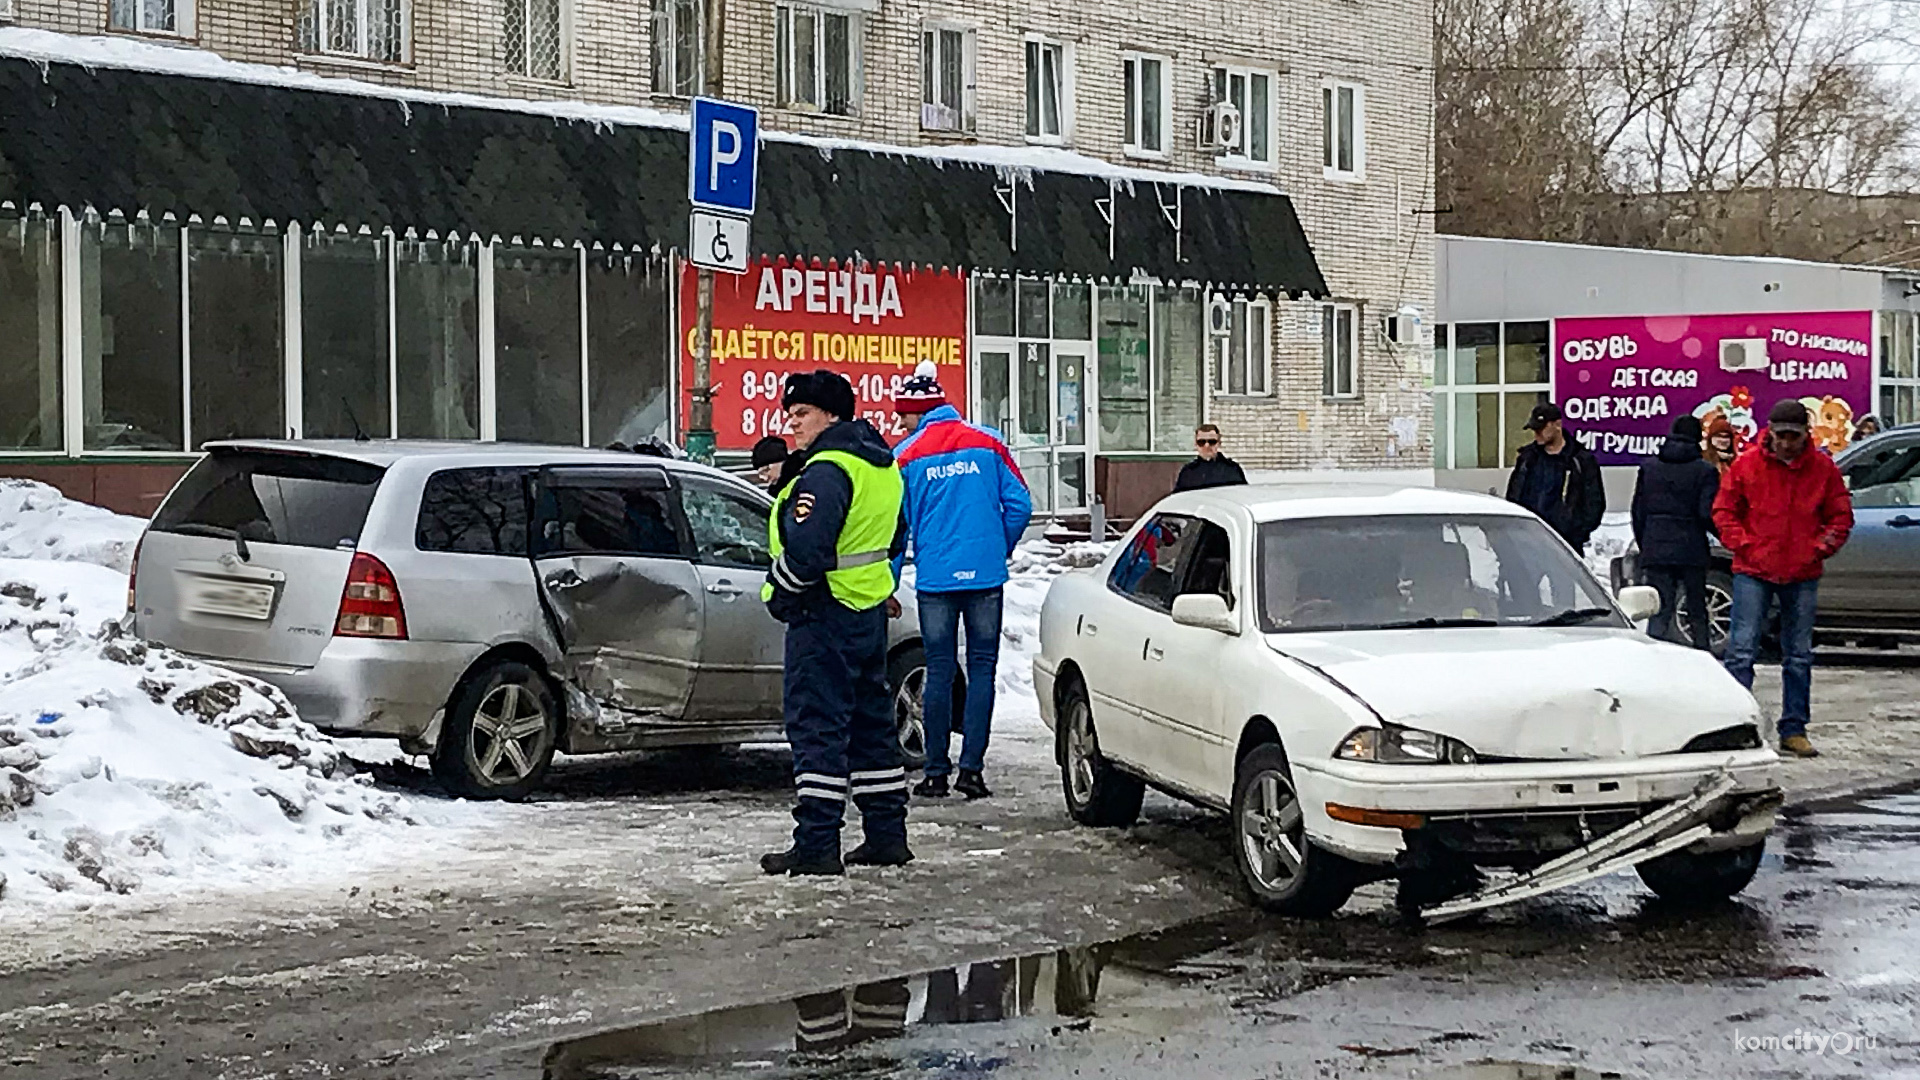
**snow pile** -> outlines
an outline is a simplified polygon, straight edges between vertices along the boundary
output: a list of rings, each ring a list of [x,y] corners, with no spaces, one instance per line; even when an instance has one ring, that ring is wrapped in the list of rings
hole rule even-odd
[[[100,507],[67,499],[56,489],[30,480],[0,479],[0,558],[85,562],[125,572],[130,568],[133,552],[145,527],[144,520],[119,515]]]
[[[1584,552],[1587,565],[1602,584],[1611,586],[1611,566],[1614,559],[1625,554],[1633,539],[1630,513],[1622,512],[1606,513],[1601,525],[1591,536]]]
[[[299,719],[277,689],[125,636],[116,621],[125,604],[126,576],[108,568],[77,562],[0,559],[0,898],[116,895],[209,875],[248,880],[383,822],[400,822],[399,800],[357,777],[339,745]],[[103,537],[77,529],[72,550],[107,551]],[[67,508],[39,508],[52,518],[82,523],[88,517],[71,503]]]

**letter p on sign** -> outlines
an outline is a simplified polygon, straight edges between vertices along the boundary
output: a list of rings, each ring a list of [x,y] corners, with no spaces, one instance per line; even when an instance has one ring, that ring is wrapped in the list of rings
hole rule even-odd
[[[716,210],[742,216],[751,216],[755,208],[757,181],[758,114],[754,108],[700,97],[693,102],[689,148],[689,200],[695,208]]]

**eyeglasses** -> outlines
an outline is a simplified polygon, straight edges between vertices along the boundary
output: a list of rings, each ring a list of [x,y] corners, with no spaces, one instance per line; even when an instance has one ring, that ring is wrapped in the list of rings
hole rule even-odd
[[[1203,438],[1201,439],[1196,439],[1196,446],[1219,446],[1220,440],[1216,438]]]

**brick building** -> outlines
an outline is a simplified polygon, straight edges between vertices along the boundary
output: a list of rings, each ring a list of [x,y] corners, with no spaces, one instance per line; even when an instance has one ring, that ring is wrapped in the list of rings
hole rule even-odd
[[[590,441],[679,433],[682,372],[685,99],[701,86],[701,3],[687,0],[0,0],[0,467],[126,507],[149,503],[195,447],[214,437],[301,434]],[[726,0],[724,96],[761,107],[769,139],[753,247],[769,258],[955,272],[967,311],[960,355],[971,415],[1005,428],[1045,505],[1066,513],[1098,496],[1124,516],[1167,480],[1203,418],[1225,427],[1229,452],[1256,472],[1334,468],[1431,477],[1430,351],[1419,338],[1432,309],[1430,4],[1331,0],[1287,7],[1222,1]]]

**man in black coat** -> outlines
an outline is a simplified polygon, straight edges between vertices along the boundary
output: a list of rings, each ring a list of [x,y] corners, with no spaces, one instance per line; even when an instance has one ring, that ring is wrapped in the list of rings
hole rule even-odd
[[[1240,466],[1220,452],[1221,434],[1218,426],[1208,423],[1197,427],[1195,438],[1197,457],[1182,467],[1176,481],[1175,492],[1234,485],[1246,484],[1247,480]]]
[[[1605,515],[1605,497],[1599,465],[1592,452],[1564,432],[1562,410],[1549,402],[1535,406],[1525,427],[1534,433],[1534,441],[1521,448],[1509,482],[1506,499],[1533,511],[1580,552]]]
[[[1669,639],[1676,610],[1676,596],[1683,590],[1690,615],[1689,626],[1693,647],[1704,650],[1710,647],[1710,630],[1706,612],[1706,574],[1711,561],[1709,537],[1713,529],[1712,510],[1719,486],[1719,471],[1704,459],[1701,448],[1702,426],[1697,418],[1685,414],[1674,421],[1671,432],[1657,456],[1646,460],[1640,467],[1632,503],[1632,525],[1646,581],[1660,592],[1661,608],[1649,623],[1648,634],[1657,639]]]

